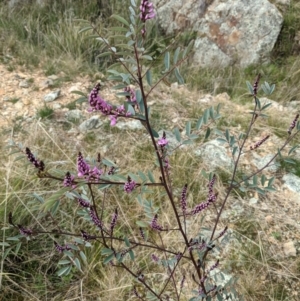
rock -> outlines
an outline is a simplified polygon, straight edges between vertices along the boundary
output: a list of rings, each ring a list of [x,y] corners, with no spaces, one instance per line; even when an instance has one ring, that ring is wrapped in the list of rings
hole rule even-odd
[[[254,205],[257,204],[258,200],[257,199],[253,197],[254,198],[250,198],[249,203],[250,205]]]
[[[41,89],[44,90],[54,85],[54,81],[52,79],[48,79],[44,81],[41,86]]]
[[[129,121],[118,121],[116,125],[115,126],[120,129],[138,130],[139,130],[144,128],[140,121],[136,120],[131,120]]]
[[[220,94],[219,94],[215,96],[216,103],[217,102],[226,102],[230,101],[230,96],[225,92]]]
[[[270,215],[269,215],[265,217],[265,221],[270,224],[271,223],[273,222],[273,217]]]
[[[19,85],[20,88],[28,88],[29,86],[29,84],[27,80],[24,80],[20,82]]]
[[[176,82],[174,83],[173,84],[172,82],[171,87],[172,92],[173,90],[177,90],[178,88],[178,83]]]
[[[60,94],[60,90],[56,90],[58,91],[54,91],[44,96],[44,101],[47,102],[51,102],[58,98]]]
[[[57,103],[54,103],[52,106],[53,109],[56,110],[60,109],[61,108],[61,104]]]
[[[289,174],[284,175],[282,179],[284,181],[284,185],[283,186],[294,192],[299,193],[300,193],[300,178],[293,174],[289,173]]]
[[[80,91],[80,86],[83,84],[79,83],[76,83],[76,84],[70,87],[68,91],[70,93],[74,91]]]
[[[56,75],[51,75],[47,77],[49,78],[48,79],[54,80],[52,81],[58,80],[59,77]]]
[[[293,241],[290,241],[283,244],[283,249],[284,253],[287,257],[292,256],[296,257],[296,249],[294,244]]]
[[[228,156],[226,148],[224,147],[222,143],[217,140],[212,140],[202,145],[199,149],[194,152],[196,156],[201,156],[206,164],[212,169],[216,169],[217,167],[224,168],[228,169],[228,168],[232,169],[233,167],[233,162],[232,158]]]
[[[67,120],[71,121],[76,120],[78,120],[82,118],[82,114],[80,110],[76,109],[75,110],[71,110],[66,113],[65,115]]]
[[[212,95],[208,94],[207,94],[203,96],[197,100],[197,102],[202,103],[210,103],[214,100]]]
[[[283,21],[283,17],[277,8],[267,0],[254,0],[250,1],[238,0],[188,0],[184,1],[174,0],[152,0],[157,10],[158,21],[167,34],[171,34],[190,30],[196,32],[197,36],[194,46],[195,53],[193,59],[193,64],[197,64],[206,67],[221,67],[230,65],[236,63],[243,67],[263,61],[267,61],[280,32]]]
[[[90,130],[99,128],[103,123],[100,119],[100,116],[96,115],[97,116],[93,116],[79,125],[79,131],[81,132],[85,132]]]
[[[264,167],[274,156],[273,154],[269,154],[263,157],[259,156],[256,152],[253,151],[252,153],[254,158],[255,159],[251,160],[252,164],[253,164],[259,169]],[[276,164],[276,160],[274,160],[265,170],[265,171],[276,172],[278,169],[278,165]]]

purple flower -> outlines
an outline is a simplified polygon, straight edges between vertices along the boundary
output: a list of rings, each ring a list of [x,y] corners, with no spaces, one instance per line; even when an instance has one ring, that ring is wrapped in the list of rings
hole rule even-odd
[[[17,225],[19,229],[20,234],[21,234],[25,236],[31,236],[33,233],[34,232],[30,229],[24,227],[20,225]]]
[[[167,145],[168,145],[169,142],[168,141],[166,138],[166,134],[164,131],[163,134],[162,139],[161,137],[158,141],[158,145],[162,148],[163,148]]]
[[[77,163],[78,176],[81,177],[86,177],[86,178],[98,181],[103,172],[102,170],[95,167],[92,170],[89,164],[87,164],[82,155],[80,151],[78,154]]]
[[[86,208],[90,208],[91,206],[91,204],[87,201],[81,198],[78,198],[78,203],[81,207]]]
[[[134,189],[136,186],[136,182],[132,180],[131,179],[128,175],[128,180],[124,185],[124,191],[128,193],[131,193]]]
[[[45,166],[43,162],[44,161],[38,161],[34,156],[28,147],[26,147],[25,151],[28,159],[35,167],[39,169],[39,171],[44,171]]]
[[[127,93],[131,94],[126,96],[127,100],[128,101],[133,103],[133,105],[137,105],[136,93],[135,93],[134,89],[133,89],[128,86],[129,87],[126,87],[124,88],[124,92],[129,92]]]
[[[82,230],[81,231],[82,236],[85,241],[92,240],[96,239],[98,237],[91,235],[90,235],[86,232]]]
[[[101,230],[104,230],[104,226],[102,222],[97,216],[95,209],[92,206],[90,209],[90,215],[91,219],[96,226]]]
[[[291,135],[292,130],[295,128],[297,121],[299,117],[299,115],[298,113],[295,117],[288,130],[288,133]]]
[[[139,228],[140,234],[143,240],[145,240],[145,234],[142,228],[140,226]]]
[[[183,188],[181,195],[181,208],[183,212],[184,215],[186,213],[187,201],[186,203],[187,195],[187,184],[185,184],[185,186]]]
[[[56,250],[60,253],[61,253],[66,250],[71,250],[71,247],[67,246],[69,245],[62,246],[58,244],[55,242],[54,242]]]
[[[110,229],[112,233],[113,231],[113,230],[116,224],[118,216],[118,212],[116,208],[115,211],[112,217],[111,223],[110,225]]]
[[[151,259],[156,263],[157,263],[161,260],[154,254],[151,254]]]
[[[89,111],[100,111],[105,115],[110,115],[113,109],[113,107],[109,104],[102,98],[98,95],[98,94],[100,90],[100,84],[98,83],[93,89],[90,94],[89,97],[89,102],[91,109],[90,107]]]
[[[260,74],[259,73],[254,83],[253,88],[253,96],[256,97],[258,90],[258,86],[260,78]]]
[[[71,172],[67,172],[64,179],[63,184],[64,187],[72,187],[73,189],[77,187],[76,186],[74,182],[74,178],[75,178],[74,176],[69,173]]]
[[[158,215],[156,214],[153,218],[150,224],[150,227],[155,230],[162,231],[163,229],[164,228],[157,223]]]
[[[254,144],[255,145],[250,146],[250,150],[252,150],[256,149],[264,143],[270,136],[271,135],[268,135],[262,139]]]
[[[148,0],[143,0],[141,1],[140,10],[140,18],[143,23],[145,23],[147,20],[152,19],[156,16],[155,11],[154,13],[153,3],[152,3]]]
[[[113,166],[112,165],[108,171],[108,175],[114,175],[116,171],[116,168]]]

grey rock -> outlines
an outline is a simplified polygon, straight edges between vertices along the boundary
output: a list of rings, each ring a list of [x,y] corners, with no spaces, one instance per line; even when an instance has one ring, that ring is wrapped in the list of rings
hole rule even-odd
[[[224,168],[228,169],[232,169],[233,167],[233,162],[232,158],[228,156],[226,148],[224,147],[222,143],[216,140],[212,140],[202,145],[199,149],[194,152],[196,156],[201,156],[206,164],[212,169],[216,169],[218,167],[224,169]]]
[[[293,241],[290,241],[283,244],[283,249],[284,253],[287,257],[291,256],[295,257],[297,252]]]
[[[117,121],[117,124],[115,126],[120,129],[138,130],[139,130],[144,128],[140,121],[136,120],[131,120],[129,121]]]
[[[54,91],[44,96],[44,101],[47,102],[51,102],[57,99],[60,95],[60,90],[56,90],[58,91]]]
[[[254,158],[252,161],[253,164],[259,169],[263,168],[274,156],[273,154],[269,154],[263,157],[260,156],[256,153],[254,152],[252,153]],[[278,169],[278,165],[276,164],[276,160],[274,160],[265,170],[265,171],[276,172]]]
[[[48,79],[54,80],[52,81],[58,80],[59,77],[56,75],[51,75],[47,77],[49,78]]]
[[[19,83],[19,87],[22,88],[28,88],[29,86],[29,84],[27,80],[23,80]]]
[[[67,112],[66,113],[65,115],[67,120],[71,121],[74,120],[78,120],[82,118],[82,114],[80,110],[76,109],[75,110],[71,110]]]
[[[60,109],[61,108],[61,104],[57,103],[54,103],[52,106],[53,109],[56,110]]]
[[[254,205],[257,204],[258,200],[256,198],[252,197],[251,199],[250,197],[249,203],[250,205]]]
[[[79,125],[79,131],[82,132],[87,132],[87,131],[99,128],[103,123],[100,119],[100,116],[96,115],[97,116],[93,116]]]
[[[243,67],[260,62],[268,61],[270,53],[274,46],[281,29],[283,18],[276,6],[272,4],[267,0],[254,0],[250,1],[240,0],[185,0],[153,0],[158,16],[158,21],[163,29],[169,34],[187,31],[193,31],[197,33],[194,48],[195,52],[193,60],[193,63],[206,67],[216,66],[217,67],[227,66],[236,63]]]
[[[284,185],[283,186],[294,192],[299,193],[300,193],[300,178],[293,174],[289,173],[289,174],[284,175],[282,179],[284,181]]]

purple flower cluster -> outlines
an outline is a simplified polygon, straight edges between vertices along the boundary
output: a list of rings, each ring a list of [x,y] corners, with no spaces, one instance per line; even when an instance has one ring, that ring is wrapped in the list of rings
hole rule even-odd
[[[105,115],[110,115],[113,109],[113,107],[109,104],[102,98],[98,95],[98,94],[100,90],[100,84],[98,83],[93,89],[90,94],[89,97],[89,102],[91,109],[90,107],[89,111],[99,111],[103,113]]]
[[[82,230],[81,231],[82,236],[85,241],[92,240],[96,239],[98,237],[91,235],[90,235],[86,232]]]
[[[124,105],[120,105],[122,106],[117,107],[110,116],[111,124],[109,125],[114,126],[117,122],[118,115],[119,116],[123,116],[127,117],[131,115],[131,113],[130,112],[126,112]]]
[[[56,250],[60,253],[61,253],[66,250],[66,251],[71,250],[71,247],[67,246],[69,245],[62,246],[58,244],[55,242],[54,242]]]
[[[132,88],[128,86],[129,87],[125,87],[124,90],[124,92],[131,94],[126,96],[127,100],[128,101],[132,103],[134,104],[132,105],[137,105],[136,93],[135,92],[133,88],[132,90]]]
[[[143,0],[141,1],[140,10],[140,18],[143,23],[144,23],[148,20],[153,19],[156,15],[154,11],[153,4],[148,0]],[[141,31],[142,35],[142,37],[144,37],[146,33],[146,31],[145,24]]]
[[[216,178],[215,175],[213,175],[212,180],[209,182],[208,187],[209,189],[208,196],[205,202],[201,203],[194,208],[191,212],[191,213],[189,214],[194,215],[202,211],[208,207],[211,204],[216,201],[217,197],[217,193],[214,193],[213,191],[213,187],[215,183]]]
[[[140,18],[143,23],[144,23],[148,20],[153,19],[156,15],[154,11],[153,4],[148,0],[143,0],[141,1],[140,10]]]
[[[264,143],[270,136],[271,135],[268,135],[262,139],[254,144],[255,145],[250,146],[250,150],[254,150],[256,149]]]
[[[260,74],[259,73],[253,85],[253,96],[256,97],[258,90],[258,86],[260,78]]]
[[[158,263],[160,261],[159,256],[158,258],[155,254],[151,254],[151,259],[156,263]]]
[[[166,134],[164,131],[163,134],[162,139],[161,137],[158,141],[158,145],[163,149],[166,145],[167,146],[169,142],[168,141],[166,138]]]
[[[19,230],[20,234],[21,234],[25,236],[31,236],[33,233],[34,232],[30,229],[24,227],[20,225],[18,225]]]
[[[139,228],[140,236],[141,236],[144,241],[145,239],[145,234],[142,228],[140,226]]]
[[[28,160],[36,167],[34,168],[36,168],[40,169],[38,170],[40,171],[44,171],[45,166],[43,162],[44,161],[38,161],[31,152],[29,148],[27,146],[25,150]]]
[[[85,177],[85,178],[98,181],[103,172],[102,170],[95,167],[92,169],[89,164],[87,164],[82,155],[80,151],[78,154],[77,163],[78,176],[81,177]]]
[[[113,166],[109,168],[111,169],[108,170],[108,175],[114,175],[116,170],[117,169]]]
[[[116,208],[115,211],[112,217],[111,223],[110,225],[110,229],[112,233],[113,231],[113,230],[116,224],[118,216],[118,212]]]
[[[292,130],[295,128],[297,121],[299,117],[299,114],[297,114],[291,124],[288,130],[288,133],[291,135]]]
[[[90,208],[91,206],[90,202],[87,201],[81,198],[78,198],[78,203],[81,207],[86,208]]]
[[[150,224],[150,227],[155,230],[162,231],[163,229],[163,227],[157,223],[158,215],[156,214],[153,218]]]
[[[124,185],[124,191],[127,193],[131,193],[134,189],[136,186],[136,182],[134,181],[128,176],[128,180],[127,181]]]
[[[77,187],[76,186],[74,182],[74,178],[75,178],[74,176],[69,173],[71,172],[67,172],[64,178],[63,182],[63,186],[66,187],[72,187],[73,189]]]
[[[96,226],[101,230],[104,230],[104,226],[103,224],[97,216],[95,209],[92,206],[90,209],[90,215],[91,219]]]
[[[187,213],[186,212],[187,204],[186,198],[187,200],[187,184],[185,184],[185,186],[183,188],[181,195],[181,206],[183,214]]]

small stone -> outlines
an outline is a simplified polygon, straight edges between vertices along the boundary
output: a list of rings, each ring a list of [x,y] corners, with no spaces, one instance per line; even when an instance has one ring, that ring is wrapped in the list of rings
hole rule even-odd
[[[289,241],[289,242],[283,244],[283,250],[286,256],[296,256],[296,249],[294,244],[293,241]]]
[[[103,122],[101,121],[99,116],[95,115],[97,116],[94,116],[80,124],[79,127],[80,132],[85,132],[93,129],[98,128],[102,125]]]
[[[211,103],[213,100],[213,96],[209,94],[207,94],[198,99],[198,102],[203,103]]]
[[[250,197],[249,203],[250,205],[254,205],[257,204],[258,200],[257,198],[252,197],[251,199]]]
[[[44,96],[44,101],[47,102],[51,102],[58,98],[60,94],[60,90],[56,90],[58,91],[54,91]]]
[[[176,82],[174,83],[173,84],[172,82],[171,87],[172,92],[173,90],[177,90],[178,88],[178,83]]]
[[[29,84],[27,80],[24,80],[20,82],[19,85],[20,88],[28,88],[29,86]]]
[[[57,110],[61,108],[61,104],[57,103],[54,103],[52,107],[54,110]]]
[[[23,99],[22,101],[24,105],[29,105],[30,104],[30,100],[28,99]]]
[[[52,75],[48,76],[48,79],[50,79],[54,81],[58,79],[58,76],[56,75]]]
[[[44,90],[54,85],[54,81],[52,79],[48,79],[44,81],[41,86],[41,89]]]
[[[82,118],[82,115],[80,110],[76,109],[75,110],[71,110],[66,113],[65,115],[67,120],[71,121],[74,120],[78,120]]]
[[[269,215],[265,217],[265,221],[268,223],[272,223],[273,221],[273,217],[270,215]]]

